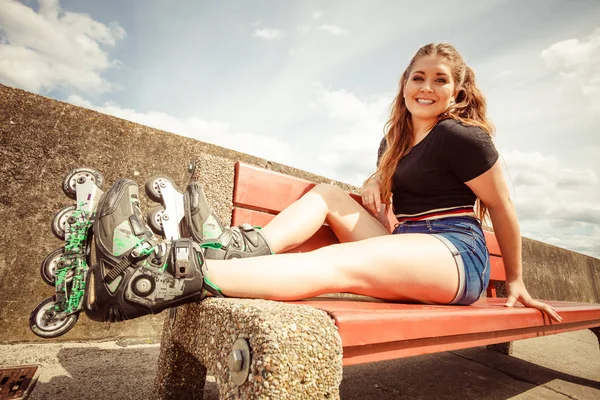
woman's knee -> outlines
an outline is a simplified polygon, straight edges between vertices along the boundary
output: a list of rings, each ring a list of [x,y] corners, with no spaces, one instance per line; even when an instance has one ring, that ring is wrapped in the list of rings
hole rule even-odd
[[[347,286],[349,282],[354,282],[364,278],[359,271],[363,269],[360,264],[362,260],[354,250],[356,247],[356,243],[339,243],[320,248],[311,252],[314,256],[318,258],[319,262],[326,263],[331,270],[341,282],[346,282],[342,285]]]
[[[335,185],[331,184],[323,183],[318,183],[311,191],[318,194],[325,199],[326,202],[334,201],[342,196],[347,196],[343,189]]]

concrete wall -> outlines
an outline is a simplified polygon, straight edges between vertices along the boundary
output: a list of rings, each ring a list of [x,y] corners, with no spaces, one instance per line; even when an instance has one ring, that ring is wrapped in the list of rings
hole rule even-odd
[[[39,274],[40,263],[48,253],[63,244],[51,234],[50,223],[57,210],[72,203],[62,192],[61,183],[64,175],[74,168],[85,166],[94,168],[103,173],[108,186],[121,177],[133,178],[142,187],[146,179],[157,174],[170,176],[183,191],[190,177],[204,182],[209,201],[221,219],[228,221],[230,217],[233,164],[239,160],[318,182],[331,182],[326,178],[237,152],[147,127],[9,87],[0,85],[0,220],[3,224],[0,233],[0,342],[39,341],[28,329],[28,316],[38,302],[52,295],[53,290],[42,281]],[[525,278],[532,295],[540,298],[600,302],[598,283],[600,276],[600,260],[526,239],[524,243]],[[160,336],[164,315],[151,316],[116,324],[90,322],[83,313],[75,328],[58,340],[82,340],[133,337],[153,338]],[[198,166],[193,178],[188,171],[188,164],[194,160]],[[352,186],[341,184],[347,190],[354,190]],[[142,203],[145,210],[154,204]]]
[[[523,237],[523,274],[524,280],[531,295],[535,298],[541,299],[600,303],[600,259],[595,258]]]

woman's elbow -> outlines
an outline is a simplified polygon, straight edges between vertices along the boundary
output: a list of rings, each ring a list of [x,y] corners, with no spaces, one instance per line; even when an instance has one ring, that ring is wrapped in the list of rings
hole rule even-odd
[[[488,202],[484,202],[490,212],[499,212],[513,210],[515,209],[514,204],[509,194],[503,194],[498,196],[493,200]]]

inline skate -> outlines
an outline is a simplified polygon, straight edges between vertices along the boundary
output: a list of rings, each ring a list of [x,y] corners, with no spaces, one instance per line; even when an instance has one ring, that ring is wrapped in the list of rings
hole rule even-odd
[[[116,322],[158,312],[177,305],[202,299],[208,293],[220,295],[218,289],[203,279],[206,269],[202,247],[203,235],[212,234],[214,238],[222,233],[222,226],[210,211],[198,185],[186,192],[186,196],[194,201],[186,200],[187,212],[196,222],[196,228],[188,227],[184,219],[184,195],[176,190],[172,180],[166,177],[151,177],[145,186],[148,197],[163,204],[153,209],[148,216],[150,228],[143,219],[137,184],[132,180],[120,179],[105,194],[102,189],[104,180],[99,172],[89,168],[79,168],[68,174],[63,181],[63,189],[69,197],[76,200],[76,204],[61,209],[52,220],[52,232],[65,242],[64,246],[50,253],[44,260],[41,267],[42,280],[55,288],[55,295],[36,305],[29,318],[30,329],[37,335],[44,338],[53,338],[63,335],[75,325],[82,309],[91,320]],[[185,237],[188,231],[194,232],[195,241]],[[92,264],[92,252],[95,256]]]
[[[75,325],[82,309],[91,320],[102,322],[117,322],[160,312],[167,308],[203,299],[207,295],[222,296],[220,290],[208,279],[205,259],[228,259],[271,254],[270,247],[260,229],[247,225],[225,229],[208,205],[201,185],[195,182],[188,185],[184,193],[179,192],[170,177],[154,176],[145,183],[145,190],[149,198],[161,204],[148,212],[147,221],[143,218],[137,184],[133,180],[119,179],[106,193],[102,190],[104,179],[99,172],[89,168],[79,168],[66,175],[62,190],[77,203],[60,210],[52,220],[52,232],[66,244],[52,252],[42,261],[41,278],[55,289],[55,294],[38,304],[31,313],[29,320],[31,330],[40,337],[51,338],[63,335]]]

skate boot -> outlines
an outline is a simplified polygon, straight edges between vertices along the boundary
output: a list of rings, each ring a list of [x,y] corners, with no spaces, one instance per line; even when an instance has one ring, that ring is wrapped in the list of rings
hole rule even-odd
[[[201,185],[193,181],[187,188],[184,194],[185,219],[191,237],[196,241],[201,243],[205,257],[209,259],[226,259],[251,257],[272,254],[266,238],[262,233],[259,228],[246,224],[236,227],[225,229],[213,213],[208,204]]]
[[[259,228],[246,223],[242,225],[226,229],[218,238],[214,239],[204,240],[201,245],[204,249],[204,254],[206,259],[224,260],[224,259],[243,258],[260,256],[274,254],[266,238]]]
[[[29,318],[29,326],[36,335],[43,338],[54,338],[62,335],[69,331],[76,323],[83,304],[90,261],[91,228],[96,217],[96,212],[99,201],[103,193],[102,188],[104,179],[98,171],[90,168],[77,168],[65,176],[62,186],[64,193],[70,198],[75,200],[75,204],[65,207],[57,212],[52,222],[52,231],[57,238],[65,241],[64,245],[50,253],[43,261],[40,270],[42,278],[46,283],[54,288],[54,295],[44,300],[35,307]]]
[[[188,186],[184,194],[183,200],[185,213],[185,220],[189,233],[194,240],[198,242],[202,242],[208,239],[216,239],[223,233],[224,228],[220,221],[213,213],[207,201],[201,184],[197,182],[191,182]]]
[[[98,210],[98,215],[93,228],[98,262],[90,271],[85,307],[87,316],[92,320],[113,322],[136,318],[148,314],[155,314],[167,308],[182,304],[201,300],[209,292],[220,296],[218,290],[205,281],[206,267],[200,245],[189,239],[163,240],[153,235],[144,222],[139,206],[138,187],[134,181],[121,179],[102,197]]]

